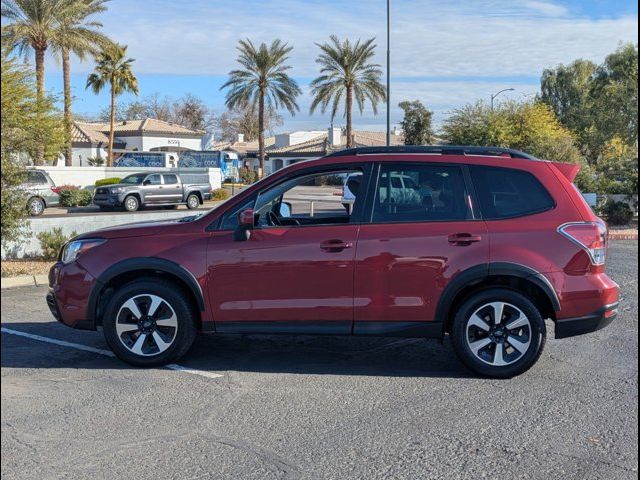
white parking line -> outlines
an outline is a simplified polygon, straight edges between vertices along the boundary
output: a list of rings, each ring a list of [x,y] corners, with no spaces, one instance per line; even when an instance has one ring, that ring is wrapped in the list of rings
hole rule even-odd
[[[115,357],[114,353],[108,350],[101,349],[81,344],[60,340],[53,338],[24,332],[3,327],[1,327],[1,332],[4,333],[23,337],[42,342],[53,344],[60,346],[89,352],[111,357]],[[172,370],[173,370],[209,378],[219,378],[224,376],[220,374],[198,370],[176,364],[170,364],[165,367]]]

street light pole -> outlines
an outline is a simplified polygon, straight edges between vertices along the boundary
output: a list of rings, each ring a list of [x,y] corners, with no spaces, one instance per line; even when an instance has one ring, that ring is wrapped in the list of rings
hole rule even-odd
[[[491,109],[493,112],[494,108],[494,99],[499,95],[504,92],[509,91],[513,91],[516,89],[512,88],[508,88],[499,91],[496,93],[491,95]]]
[[[387,52],[386,50],[387,74],[386,97],[387,102],[386,121],[386,145],[390,147],[390,0],[387,0]]]

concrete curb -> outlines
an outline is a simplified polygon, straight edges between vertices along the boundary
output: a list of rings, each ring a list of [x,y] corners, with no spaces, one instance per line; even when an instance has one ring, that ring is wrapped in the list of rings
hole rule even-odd
[[[1,289],[18,287],[31,286],[43,286],[48,285],[48,275],[22,275],[21,276],[9,277],[5,277],[1,278]]]
[[[628,234],[624,234],[610,233],[609,236],[610,240],[638,240],[638,233]]]

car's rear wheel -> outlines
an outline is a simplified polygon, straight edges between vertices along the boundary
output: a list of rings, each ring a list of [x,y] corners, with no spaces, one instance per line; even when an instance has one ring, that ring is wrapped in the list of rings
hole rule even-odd
[[[33,197],[28,200],[27,207],[28,213],[32,216],[39,216],[44,212],[45,208],[45,203],[41,198],[37,197]]]
[[[195,313],[185,294],[174,284],[162,280],[148,279],[131,282],[120,288],[109,301],[103,317],[103,330],[106,341],[118,358],[133,365],[148,367],[162,365],[174,362],[188,351],[194,341],[196,333]]]
[[[189,210],[190,209],[196,209],[199,207],[200,203],[199,197],[195,194],[189,194],[186,200],[186,204]]]
[[[125,199],[123,203],[124,209],[129,212],[133,212],[137,211],[140,207],[140,203],[137,197],[133,196],[134,195],[130,195],[125,198]]]
[[[478,292],[466,300],[456,312],[451,331],[452,343],[455,351],[461,360],[468,368],[481,375],[498,378],[508,378],[521,374],[530,368],[540,358],[546,339],[546,329],[544,321],[538,309],[526,296],[508,289],[495,288]]]

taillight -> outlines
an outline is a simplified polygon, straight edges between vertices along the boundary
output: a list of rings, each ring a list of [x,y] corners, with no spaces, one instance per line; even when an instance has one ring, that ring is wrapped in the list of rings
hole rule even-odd
[[[52,192],[56,193],[54,194],[59,194],[61,189],[58,187],[51,187]]]
[[[607,229],[605,223],[593,222],[574,222],[563,224],[558,228],[558,232],[585,250],[588,254],[593,265],[604,265],[606,260],[607,241],[608,237]]]

